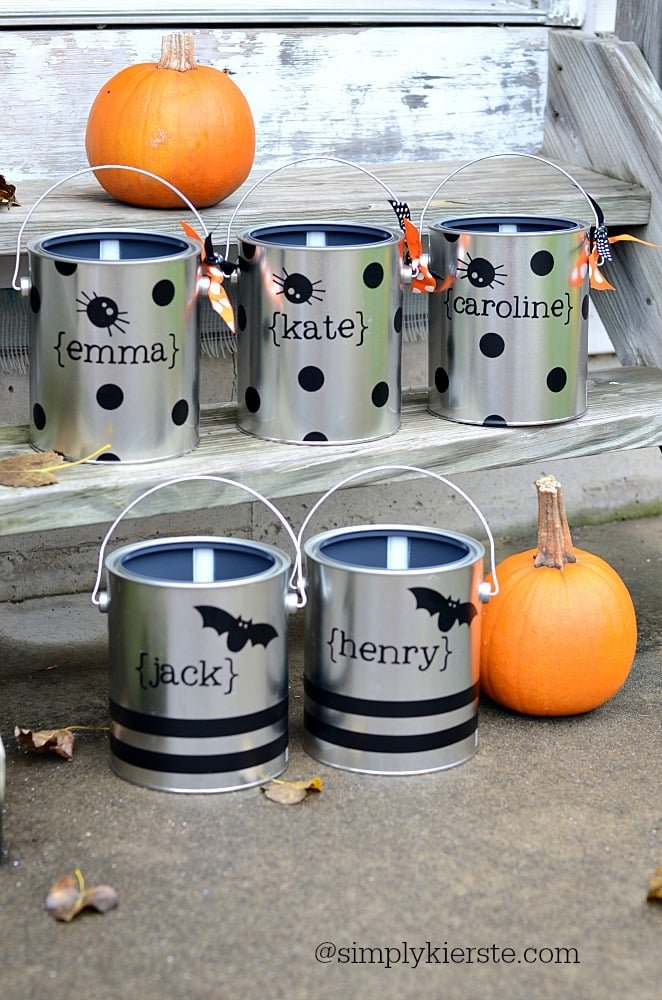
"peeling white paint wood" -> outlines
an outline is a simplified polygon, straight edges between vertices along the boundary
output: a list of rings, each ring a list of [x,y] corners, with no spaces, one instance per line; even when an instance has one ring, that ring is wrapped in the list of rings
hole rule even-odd
[[[662,444],[662,372],[636,368],[592,373],[588,386],[588,412],[577,420],[528,428],[490,428],[451,423],[426,412],[426,394],[421,390],[405,396],[401,430],[386,439],[350,446],[285,445],[249,437],[235,429],[236,409],[234,403],[203,411],[200,446],[193,453],[170,460],[136,466],[93,463],[58,472],[59,483],[49,487],[16,489],[0,487],[0,534],[7,535],[87,524],[110,523],[124,506],[150,487],[173,477],[215,473],[245,484],[272,498],[321,492],[348,475],[373,465],[400,463],[447,473],[481,470]],[[159,492],[134,511],[140,517],[192,509],[192,485],[186,484]],[[246,500],[241,491],[216,484],[196,484],[195,505],[202,509],[234,504]],[[0,428],[0,456],[30,452],[26,427]],[[396,478],[383,474],[365,478],[365,484]]]
[[[539,0],[539,7],[546,12],[546,23],[562,26],[575,27],[583,25],[587,12],[587,0]]]
[[[544,149],[551,158],[560,157],[647,186],[651,192],[651,213],[648,226],[633,229],[634,236],[662,245],[662,91],[636,45],[613,38],[598,38],[580,33],[555,31],[551,34],[549,102]],[[614,260],[609,266],[610,281],[618,291],[597,293],[593,299],[622,363],[662,367],[662,251],[629,243],[614,246]]]
[[[298,156],[329,152],[351,159],[386,163],[399,160],[464,158],[503,147],[534,152],[542,143],[546,89],[548,28],[540,27],[414,27],[322,28],[279,30],[201,30],[195,34],[199,62],[230,69],[252,108],[257,132],[256,167],[270,167]],[[97,93],[113,74],[132,63],[158,60],[162,30],[146,30],[0,31],[0,64],[3,69],[3,108],[0,173],[18,178],[62,175],[87,164],[84,143],[88,111]]]

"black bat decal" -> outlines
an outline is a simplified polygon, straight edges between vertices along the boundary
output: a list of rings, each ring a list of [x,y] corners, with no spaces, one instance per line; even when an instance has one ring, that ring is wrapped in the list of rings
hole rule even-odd
[[[448,598],[432,589],[421,587],[409,588],[416,600],[417,609],[427,610],[431,616],[438,615],[438,627],[441,632],[448,632],[454,623],[471,625],[471,622],[478,612],[473,602],[461,602],[452,598]]]
[[[241,616],[235,617],[222,609],[212,606],[203,605],[194,607],[202,615],[203,628],[208,627],[214,628],[221,635],[227,633],[227,648],[233,652],[239,652],[250,641],[253,646],[261,645],[266,648],[270,641],[278,635],[277,630],[271,625],[267,623],[254,624],[252,620],[244,620]]]

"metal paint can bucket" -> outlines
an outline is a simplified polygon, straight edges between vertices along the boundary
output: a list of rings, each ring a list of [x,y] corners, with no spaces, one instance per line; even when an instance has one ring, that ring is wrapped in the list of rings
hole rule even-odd
[[[445,217],[429,226],[429,268],[441,283],[429,300],[429,408],[432,413],[455,421],[492,426],[509,426],[554,423],[574,419],[585,412],[588,346],[589,274],[586,249],[589,244],[591,226],[571,219],[508,214]],[[601,212],[576,181],[561,170],[584,195],[599,227]],[[442,184],[458,173],[457,169]]]
[[[178,792],[220,792],[249,787],[270,780],[286,768],[288,752],[287,615],[292,603],[287,590],[290,557],[271,545],[227,537],[185,536],[138,542],[116,549],[104,560],[109,590],[99,593],[106,544],[118,522],[134,505],[157,490],[186,480],[171,480],[146,492],[126,508],[110,528],[101,547],[93,602],[108,613],[109,655],[110,761],[113,771],[126,780],[150,788]],[[263,500],[261,494],[221,477],[194,477],[236,486]],[[292,530],[269,502],[265,501],[278,515],[292,537]]]
[[[403,269],[403,233],[380,226],[343,222],[297,221],[251,227],[239,235],[239,269],[237,281],[237,396],[239,429],[259,437],[290,443],[354,443],[388,436],[399,428],[401,405],[401,366]],[[391,191],[370,173],[390,195]]]
[[[467,760],[477,751],[481,603],[494,593],[483,581],[483,544],[468,536],[438,528],[389,524],[346,528],[322,532],[305,543],[308,601],[306,614],[304,747],[311,756],[335,767],[376,774],[412,774],[449,768]],[[421,472],[449,485],[468,500],[465,494],[443,477],[408,466],[386,466],[385,469]],[[493,539],[484,518],[470,499],[489,535],[494,566]],[[311,511],[310,517],[333,489]]]
[[[199,437],[199,367],[200,347],[197,317],[200,247],[190,238],[145,231],[100,229],[60,232],[32,240],[27,244],[30,276],[21,283],[22,292],[29,295],[31,311],[30,362],[30,442],[38,450],[56,450],[72,460],[80,460],[108,444],[97,461],[146,462],[178,456],[195,448]]]

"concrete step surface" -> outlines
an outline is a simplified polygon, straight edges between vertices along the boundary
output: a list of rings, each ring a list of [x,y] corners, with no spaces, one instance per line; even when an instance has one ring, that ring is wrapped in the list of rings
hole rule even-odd
[[[480,749],[472,759],[450,770],[411,777],[374,776],[330,768],[310,758],[302,749],[302,618],[294,615],[290,647],[290,759],[286,779],[324,778],[323,792],[292,808],[268,801],[259,789],[212,795],[179,795],[153,791],[123,781],[109,770],[106,732],[80,732],[73,762],[28,753],[16,745],[13,727],[106,726],[107,711],[107,619],[93,608],[86,593],[0,605],[0,728],[7,752],[4,865],[0,870],[0,942],[3,994],[18,998],[93,994],[103,1000],[138,995],[148,1000],[232,997],[330,1000],[343,994],[363,1000],[430,997],[528,1000],[559,997],[655,999],[659,994],[660,903],[646,902],[647,883],[662,859],[659,799],[662,752],[660,733],[662,516],[574,528],[574,543],[607,559],[626,581],[636,605],[640,639],[634,667],[620,692],[606,706],[567,720],[520,717],[483,699],[479,716]],[[119,893],[119,907],[105,915],[84,912],[71,925],[57,924],[41,908],[51,883],[79,866],[89,884],[110,883]],[[522,536],[496,539],[499,559],[532,543]]]

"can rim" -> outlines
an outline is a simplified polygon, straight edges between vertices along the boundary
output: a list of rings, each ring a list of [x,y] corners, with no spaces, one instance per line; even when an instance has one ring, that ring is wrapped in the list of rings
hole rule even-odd
[[[238,234],[238,240],[256,245],[274,247],[282,249],[313,251],[334,251],[361,250],[389,246],[404,239],[403,233],[391,227],[350,221],[310,219],[312,220],[287,220],[270,224],[253,225]],[[350,244],[346,246],[295,246],[259,240],[259,234],[274,230],[311,231],[322,228],[329,230],[338,230],[371,232],[375,234],[384,234],[387,238],[359,244]]]
[[[151,230],[123,229],[88,229],[66,230],[35,237],[26,243],[27,252],[52,260],[63,260],[92,265],[98,264],[122,266],[150,263],[167,262],[184,259],[193,255],[198,257],[200,250],[199,244],[185,235],[180,236]],[[124,237],[147,240],[157,240],[167,243],[177,244],[180,248],[177,252],[165,255],[115,260],[102,260],[98,258],[84,258],[66,253],[66,250],[60,250],[56,253],[44,245],[48,242],[70,237],[80,237],[106,239],[120,239]]]
[[[399,574],[414,575],[426,575],[432,572],[440,572],[459,569],[472,565],[485,556],[485,549],[482,543],[470,536],[454,531],[428,526],[401,524],[358,525],[329,529],[313,536],[304,543],[304,553],[310,558],[326,566],[342,569],[351,573],[367,573],[391,578]],[[428,565],[398,569],[358,565],[331,558],[320,549],[329,538],[338,538],[353,534],[359,535],[392,533],[396,532],[413,536],[431,536],[438,540],[450,539],[467,547],[467,553],[459,559],[445,563],[432,563]]]
[[[250,539],[233,538],[228,536],[218,536],[188,535],[151,539],[127,544],[115,549],[106,556],[105,567],[107,572],[120,579],[149,586],[198,590],[206,588],[225,588],[252,584],[272,579],[288,571],[291,565],[291,557],[277,547]],[[216,547],[225,546],[248,549],[270,557],[273,561],[271,565],[259,572],[223,580],[203,581],[164,579],[148,576],[133,572],[123,565],[123,560],[128,556],[151,548],[184,547],[188,545],[195,547]]]
[[[441,218],[429,224],[429,231],[449,230],[453,233],[495,237],[529,237],[533,238],[546,235],[559,235],[590,230],[590,224],[565,217],[525,215],[518,215],[503,213],[478,213]],[[482,222],[509,225],[524,223],[537,227],[528,231],[518,232],[481,231],[468,228],[471,223]]]

